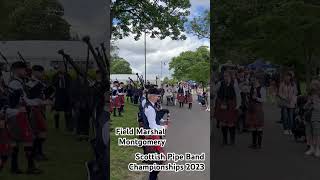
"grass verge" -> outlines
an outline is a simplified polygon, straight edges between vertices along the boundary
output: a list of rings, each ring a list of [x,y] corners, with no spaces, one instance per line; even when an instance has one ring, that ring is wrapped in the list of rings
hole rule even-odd
[[[138,152],[142,152],[142,149],[137,147],[122,147],[118,146],[118,138],[122,136],[116,136],[113,129],[110,133],[111,138],[110,157],[111,161],[110,165],[111,177],[112,180],[141,180],[144,175],[143,173],[133,172],[128,171],[128,164],[135,162],[134,154]],[[125,108],[125,112],[123,113],[123,117],[114,117],[111,113],[112,128],[114,129],[117,127],[138,127],[137,118],[138,106],[134,105],[130,103],[126,103]],[[133,138],[136,136],[125,136],[128,138]]]
[[[47,114],[48,126],[49,129],[48,134],[48,138],[44,146],[44,150],[50,160],[46,162],[40,162],[36,165],[45,172],[40,175],[28,175],[24,174],[20,175],[13,175],[9,173],[10,165],[10,159],[1,173],[0,171],[0,179],[3,180],[69,180],[86,180],[87,178],[86,170],[85,166],[85,162],[94,158],[93,155],[90,144],[89,142],[81,142],[77,141],[75,135],[69,134],[64,132],[64,126],[60,126],[60,130],[55,130],[54,125],[53,119],[50,112]],[[24,147],[20,147],[20,152],[19,156],[20,160],[20,167],[22,171],[26,170],[26,164],[23,148]],[[64,124],[64,120],[62,118],[60,124],[62,125]]]

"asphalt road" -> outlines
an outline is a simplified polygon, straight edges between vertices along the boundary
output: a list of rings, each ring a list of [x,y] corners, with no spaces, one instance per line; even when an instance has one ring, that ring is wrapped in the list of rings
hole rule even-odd
[[[166,139],[167,139],[166,152],[172,152],[182,154],[189,152],[199,154],[204,152],[206,155],[206,160],[205,162],[206,166],[206,170],[202,172],[187,172],[185,171],[176,173],[174,172],[161,172],[159,176],[159,180],[210,180],[210,117],[210,113],[200,108],[200,106],[194,99],[193,108],[189,110],[186,104],[184,108],[179,108],[179,105],[173,106],[166,106],[162,107],[170,110],[171,118],[172,119],[167,132]]]
[[[291,136],[283,135],[280,124],[275,123],[280,117],[280,110],[274,106],[270,105],[265,105],[265,124],[263,148],[262,150],[252,150],[248,148],[251,138],[250,134],[245,134],[237,135],[236,147],[222,147],[221,145],[222,139],[220,131],[214,130],[214,169],[213,180],[292,180],[320,180],[320,160],[313,157],[308,157],[304,155],[306,148],[306,144],[295,142]]]

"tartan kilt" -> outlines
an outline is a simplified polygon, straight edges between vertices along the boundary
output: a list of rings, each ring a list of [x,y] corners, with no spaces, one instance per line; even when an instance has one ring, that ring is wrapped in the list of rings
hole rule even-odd
[[[238,111],[234,108],[236,108],[236,100],[229,100],[227,103],[228,108],[226,109],[221,109],[222,101],[218,99],[216,103],[214,114],[214,116],[219,123],[220,121],[220,125],[223,126],[233,127],[236,126],[238,119]]]
[[[33,134],[29,123],[28,116],[27,112],[18,112],[15,116],[9,117],[8,118],[8,126],[9,134],[13,141],[28,143],[32,143],[33,139]]]
[[[113,108],[120,108],[121,107],[120,100],[119,96],[115,97],[113,100],[112,98],[113,102]]]
[[[11,145],[10,147],[11,139],[7,128],[6,127],[4,128],[0,128],[0,156],[5,155],[9,155],[11,151]]]
[[[119,101],[120,105],[124,105],[125,103],[125,97],[126,96],[122,95],[117,96],[119,97]]]
[[[177,96],[178,103],[179,102],[181,103],[185,101],[185,97],[183,93],[178,93]]]
[[[114,105],[112,98],[110,97],[109,111],[109,112],[113,112],[113,108],[114,106],[113,103]]]
[[[144,146],[144,154],[148,154],[153,153],[161,154],[161,153],[165,154],[164,148],[160,146]],[[157,139],[161,139],[161,137],[159,136],[152,135],[150,136],[144,136],[144,139],[151,139],[155,140]],[[162,161],[144,161],[145,163],[150,164],[155,164],[153,163],[159,164],[163,164],[166,162]]]
[[[193,102],[193,98],[192,95],[188,95],[186,98],[186,102],[188,103],[192,103]]]
[[[42,107],[38,106],[33,106],[35,107],[31,107],[30,116],[30,124],[32,129],[35,135],[36,134],[46,132],[47,132],[47,125],[44,113],[43,112]]]
[[[260,103],[253,103],[249,105],[249,110],[247,111],[246,118],[246,124],[249,129],[260,129],[264,127],[264,118],[263,105]]]

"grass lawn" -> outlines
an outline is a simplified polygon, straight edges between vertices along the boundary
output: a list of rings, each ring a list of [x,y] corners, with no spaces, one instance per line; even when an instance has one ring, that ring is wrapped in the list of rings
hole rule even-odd
[[[134,154],[138,152],[142,152],[142,149],[137,147],[122,147],[118,146],[118,138],[122,136],[115,136],[114,130],[110,131],[111,135],[111,141],[110,154],[111,162],[110,164],[111,176],[110,176],[112,180],[141,180],[144,175],[143,173],[133,172],[128,171],[128,164],[135,162],[134,158]],[[113,114],[111,114],[112,128],[121,127],[138,127],[137,118],[138,106],[134,105],[130,103],[126,103],[125,108],[125,112],[123,113],[123,117],[113,117]],[[128,138],[133,138],[135,137],[129,136],[125,136]]]
[[[75,136],[64,132],[64,123],[63,118],[60,123],[62,127],[58,131],[53,128],[54,126],[53,118],[49,115],[48,122],[49,130],[48,139],[44,147],[47,155],[50,161],[45,162],[37,163],[37,166],[45,172],[40,175],[36,176],[32,175],[13,175],[9,173],[10,159],[6,165],[6,167],[0,174],[0,179],[3,180],[69,180],[86,180],[87,178],[85,164],[86,161],[94,158],[89,142],[81,142],[77,141]],[[26,164],[24,156],[23,148],[20,148],[20,166],[21,170],[26,171]]]

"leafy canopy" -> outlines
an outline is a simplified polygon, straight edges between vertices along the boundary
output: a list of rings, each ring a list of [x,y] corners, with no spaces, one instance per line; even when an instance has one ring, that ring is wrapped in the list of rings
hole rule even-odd
[[[122,0],[114,0],[112,3],[111,11],[113,27],[112,28],[112,36],[122,39],[121,38],[128,36],[131,34],[135,34],[135,40],[138,40],[142,35],[145,32],[150,35],[150,37],[154,38],[156,37],[162,39],[169,37],[174,40],[186,39],[186,36],[181,32],[184,32],[184,25],[187,21],[187,17],[190,13],[189,9],[191,5],[189,0]]]
[[[120,57],[113,57],[111,63],[111,70],[110,68],[111,74],[132,74],[132,70],[130,66],[129,62],[124,59]]]
[[[209,48],[205,46],[201,46],[195,51],[189,51],[183,52],[178,56],[173,58],[169,65],[169,69],[174,70],[173,77],[178,80],[194,80],[198,82],[202,82],[206,83],[209,81],[210,65],[210,53]]]
[[[195,35],[200,39],[210,39],[210,11],[206,10],[199,16],[192,19],[188,25],[188,32]]]
[[[0,33],[0,38],[6,40],[48,40],[70,40],[70,25],[67,21],[63,19],[64,11],[63,6],[56,0],[23,0],[25,1],[17,0],[3,0],[0,4],[0,24],[1,28]]]

